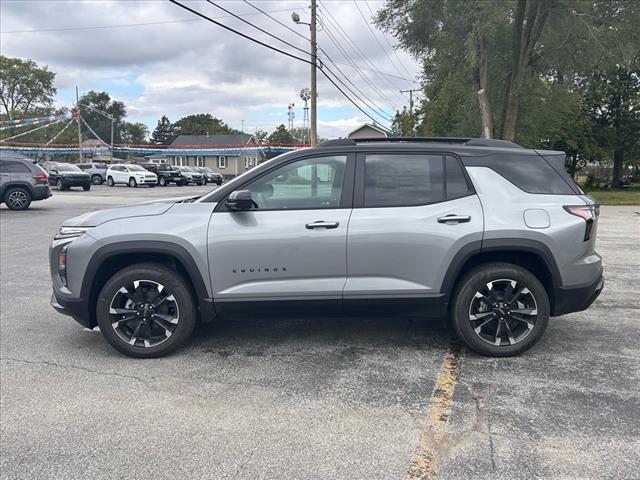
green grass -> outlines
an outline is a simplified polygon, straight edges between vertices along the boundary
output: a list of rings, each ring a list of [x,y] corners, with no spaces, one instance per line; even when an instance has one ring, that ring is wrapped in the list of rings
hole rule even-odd
[[[590,190],[586,192],[596,199],[602,205],[640,205],[640,189],[636,188],[625,190],[614,190],[610,191],[600,190]]]

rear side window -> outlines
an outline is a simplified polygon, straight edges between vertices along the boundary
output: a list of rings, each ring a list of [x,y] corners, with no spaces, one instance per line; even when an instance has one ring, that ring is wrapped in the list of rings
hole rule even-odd
[[[538,155],[506,154],[495,154],[485,157],[464,157],[464,166],[479,166],[491,168],[510,182],[525,192],[535,194],[575,194],[573,190],[565,180],[542,158]]]
[[[443,187],[443,155],[372,154],[366,156],[365,163],[364,207],[387,207],[417,205],[421,205],[443,201],[444,196]]]
[[[463,172],[462,168],[458,159],[448,154],[445,161],[446,171],[446,196],[447,200],[455,199],[469,195],[472,192],[468,185],[467,180]]]
[[[32,173],[28,166],[21,162],[9,161],[0,162],[0,170],[4,173]]]

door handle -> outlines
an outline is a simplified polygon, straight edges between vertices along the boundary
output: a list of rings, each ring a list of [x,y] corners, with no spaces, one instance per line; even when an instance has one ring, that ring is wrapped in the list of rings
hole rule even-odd
[[[339,222],[333,222],[317,221],[315,222],[306,224],[305,227],[307,229],[321,229],[319,228],[328,229],[334,229],[338,227],[339,226]]]
[[[468,222],[471,220],[471,216],[466,215],[462,215],[451,214],[440,217],[436,220],[440,223],[450,223],[448,222],[464,223]]]

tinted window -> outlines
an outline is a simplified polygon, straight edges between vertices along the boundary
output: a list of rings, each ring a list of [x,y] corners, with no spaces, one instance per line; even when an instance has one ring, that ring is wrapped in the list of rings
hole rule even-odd
[[[452,156],[446,156],[446,195],[448,200],[465,196],[469,194],[470,190],[458,159]]]
[[[466,157],[462,160],[466,166],[481,166],[490,168],[525,192],[537,194],[574,194],[573,190],[565,180],[542,158],[536,154],[529,155],[507,154],[494,154],[486,157]]]
[[[365,163],[365,190],[364,207],[387,207],[413,205],[420,205],[438,202],[443,200],[443,155],[414,155],[392,154],[381,154],[379,155],[367,155]]]
[[[302,160],[285,165],[249,184],[243,188],[251,191],[253,200],[257,203],[259,209],[279,210],[284,209],[302,209],[339,208],[341,198],[347,159],[346,156],[329,156]]]
[[[7,173],[30,173],[31,171],[28,166],[21,162],[8,161],[0,162],[0,171]]]
[[[76,165],[68,164],[56,164],[54,168],[58,170],[56,171],[63,172],[76,172],[81,171]]]

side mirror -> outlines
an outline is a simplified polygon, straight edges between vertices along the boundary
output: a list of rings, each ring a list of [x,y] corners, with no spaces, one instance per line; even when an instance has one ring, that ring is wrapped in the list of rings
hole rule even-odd
[[[248,190],[237,190],[230,194],[226,201],[226,205],[229,210],[236,211],[241,211],[250,210],[255,204],[251,196],[251,192]]]

